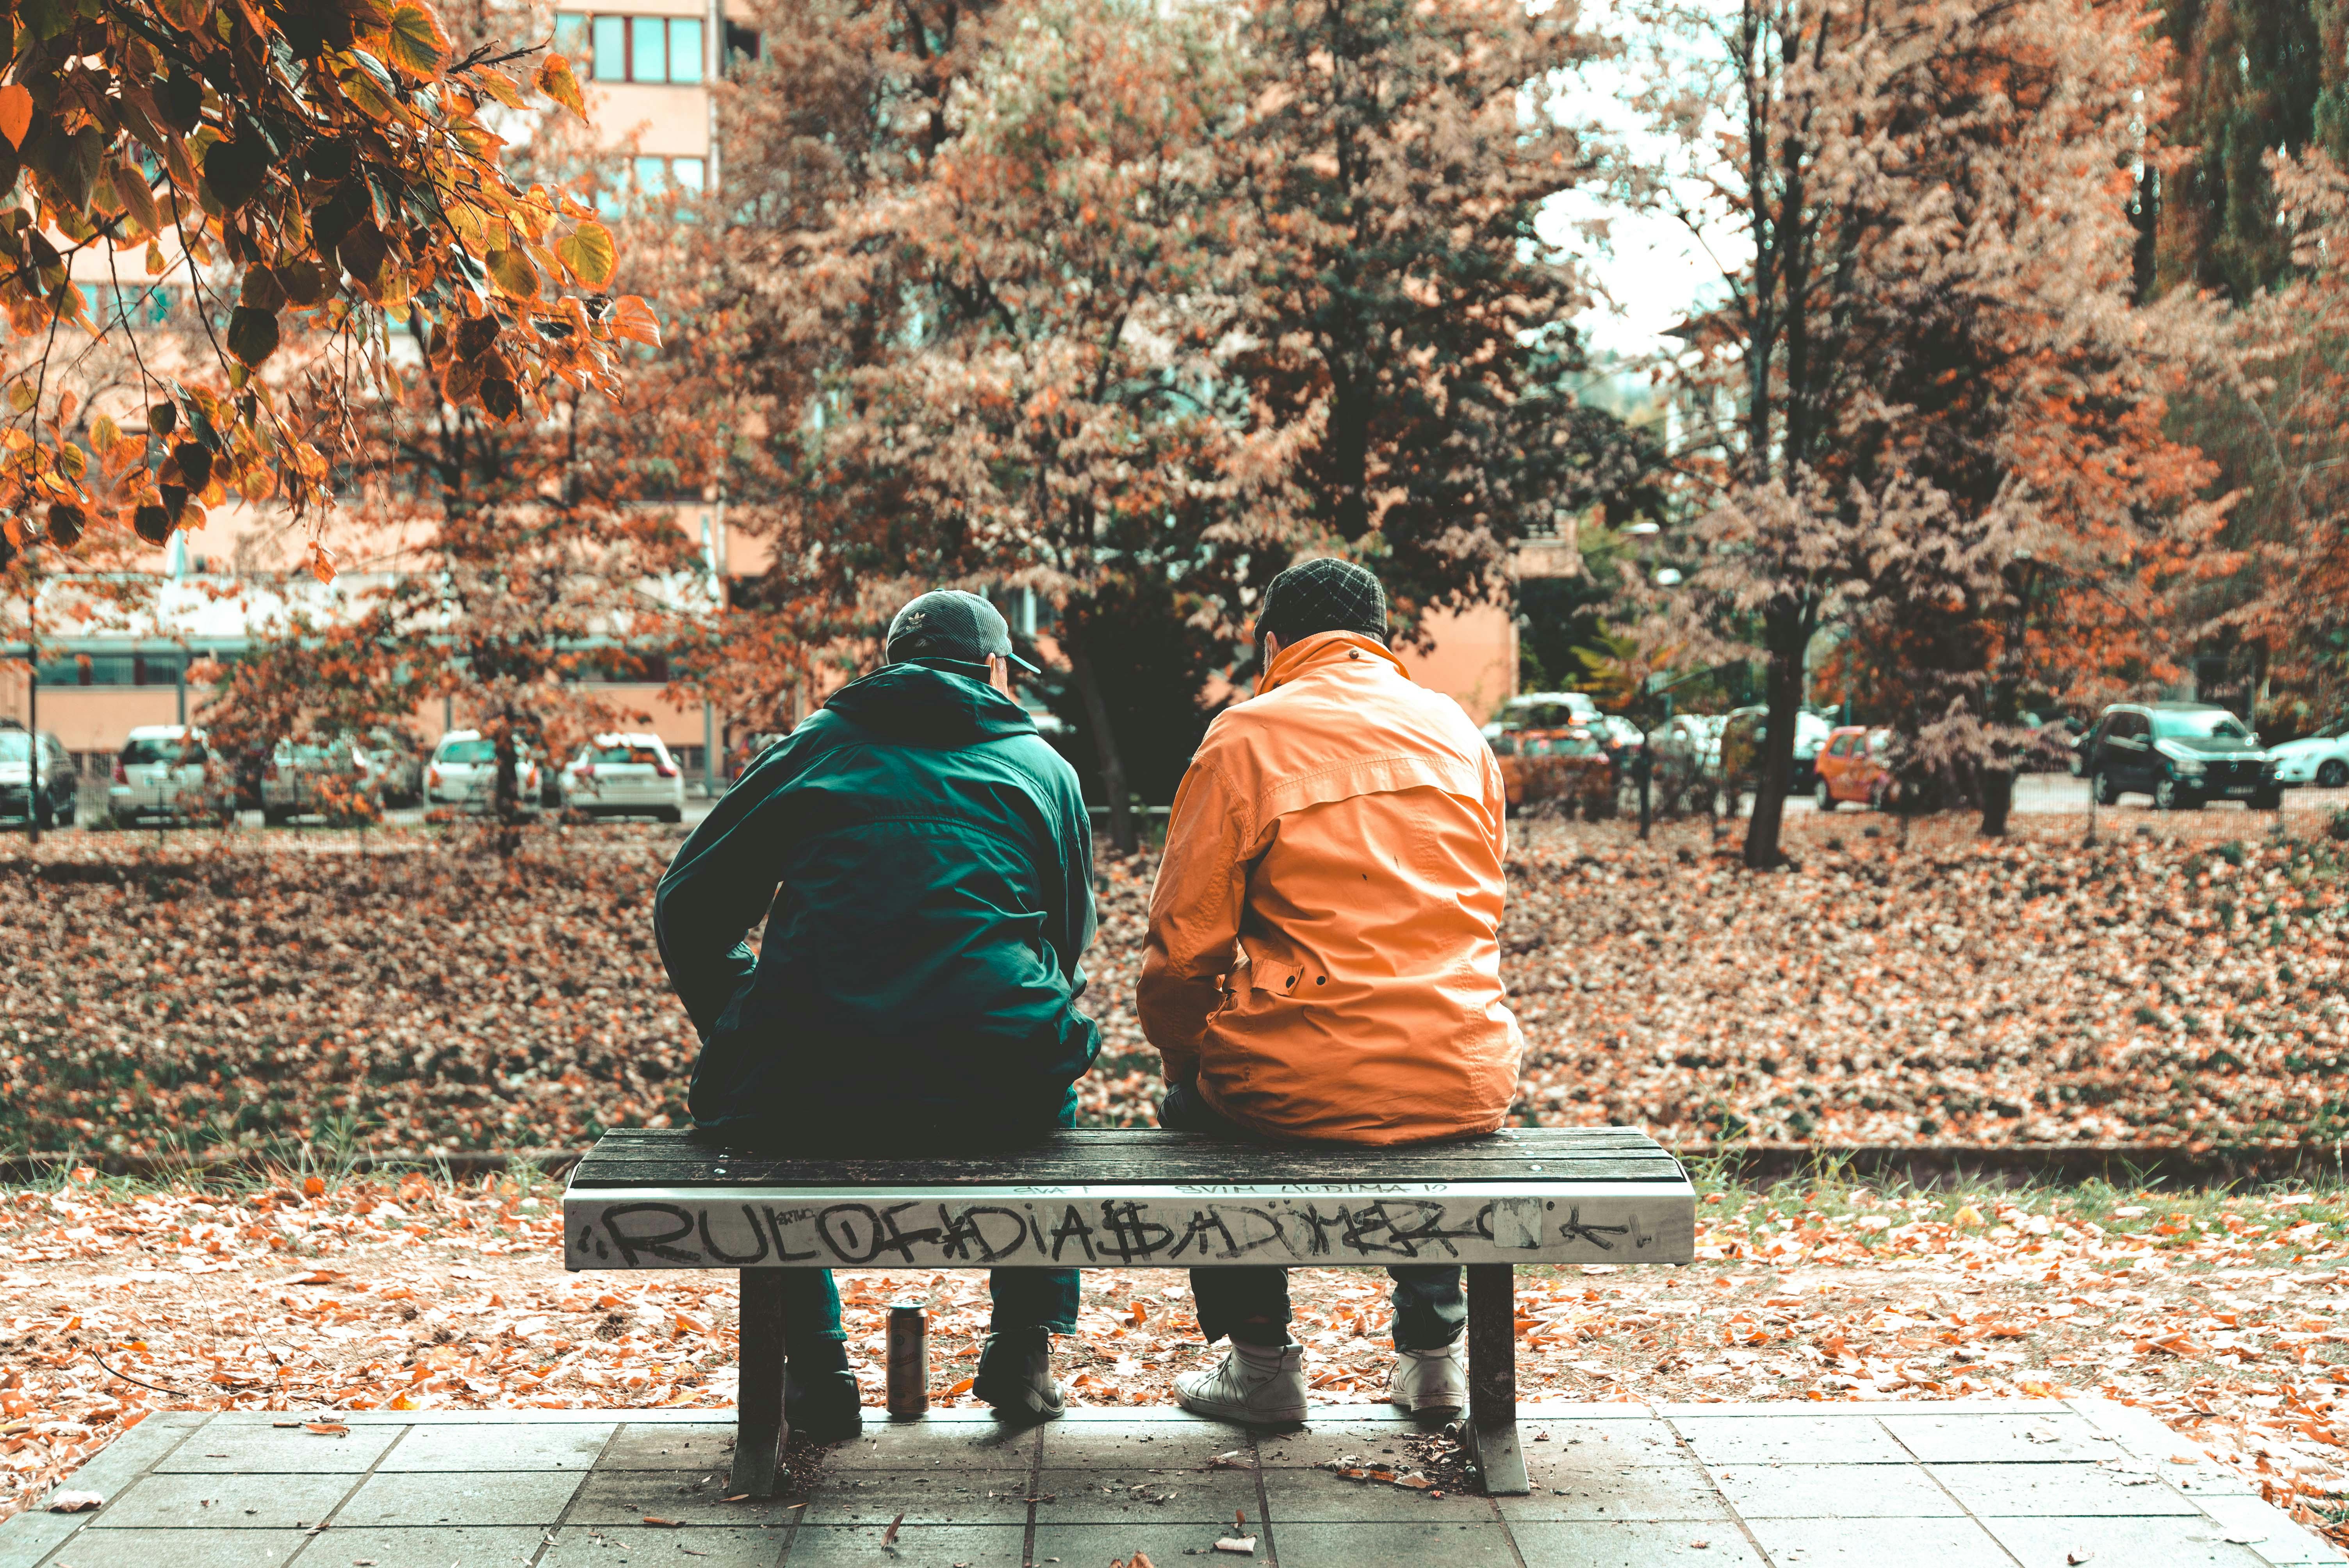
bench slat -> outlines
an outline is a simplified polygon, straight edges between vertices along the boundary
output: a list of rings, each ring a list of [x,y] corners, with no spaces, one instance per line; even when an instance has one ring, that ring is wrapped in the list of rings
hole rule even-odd
[[[1689,1263],[1693,1257],[1693,1202],[1685,1183],[1653,1183],[1645,1191],[1622,1183],[1404,1184],[1364,1190],[1274,1186],[1192,1194],[1162,1187],[974,1188],[575,1189],[565,1197],[566,1266],[574,1270],[730,1267],[967,1268],[989,1266],[1178,1267],[1261,1264],[1354,1266],[1414,1262],[1541,1264]]]
[[[1484,1138],[1401,1149],[1238,1144],[1193,1134],[1128,1129],[1061,1130],[1016,1150],[801,1157],[736,1150],[709,1132],[639,1129],[607,1135],[574,1171],[564,1200],[567,1268],[845,1267],[1362,1265],[1416,1260],[1474,1263],[1687,1263],[1693,1258],[1693,1195],[1679,1162],[1637,1130],[1511,1130]]]

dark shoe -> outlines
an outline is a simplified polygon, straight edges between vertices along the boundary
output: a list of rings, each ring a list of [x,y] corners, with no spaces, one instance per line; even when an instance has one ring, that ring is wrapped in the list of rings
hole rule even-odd
[[[844,1342],[820,1338],[804,1355],[795,1350],[788,1352],[785,1390],[785,1418],[794,1437],[812,1443],[827,1444],[859,1436],[862,1430],[860,1396],[854,1375],[848,1367]]]
[[[1055,1419],[1064,1413],[1066,1404],[1050,1374],[1050,1334],[1038,1329],[988,1336],[971,1391],[1004,1418],[1019,1422]]]

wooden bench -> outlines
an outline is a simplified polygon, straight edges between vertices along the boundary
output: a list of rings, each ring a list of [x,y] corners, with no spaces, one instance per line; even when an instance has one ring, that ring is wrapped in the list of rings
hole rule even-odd
[[[564,1201],[567,1270],[734,1269],[740,1271],[740,1387],[732,1491],[771,1497],[786,1432],[781,1268],[951,1269],[1009,1266],[1113,1268],[1271,1264],[1330,1267],[1434,1262],[1466,1265],[1470,1405],[1464,1429],[1488,1491],[1521,1495],[1529,1490],[1516,1427],[1514,1266],[1519,1264],[1688,1264],[1693,1260],[1693,1193],[1680,1162],[1636,1129],[1508,1130],[1484,1138],[1402,1149],[1261,1146],[1153,1130],[1071,1130],[1016,1151],[965,1155],[799,1158],[733,1149],[708,1133],[651,1130],[608,1132],[573,1172]]]

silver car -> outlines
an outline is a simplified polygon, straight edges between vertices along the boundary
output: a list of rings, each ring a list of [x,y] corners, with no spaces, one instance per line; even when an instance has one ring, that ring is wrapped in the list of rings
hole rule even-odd
[[[475,730],[456,730],[443,736],[425,769],[424,801],[427,808],[451,807],[467,810],[489,811],[495,808],[498,767],[496,743]],[[525,811],[535,809],[541,788],[541,769],[525,744],[516,743],[517,806]]]
[[[175,725],[133,727],[116,758],[108,795],[110,811],[118,820],[135,821],[147,817],[187,817],[218,809],[221,802],[213,787],[212,764],[203,730]]]
[[[603,734],[583,748],[558,778],[564,808],[592,815],[648,814],[667,822],[682,821],[685,795],[682,773],[658,736],[647,733]]]

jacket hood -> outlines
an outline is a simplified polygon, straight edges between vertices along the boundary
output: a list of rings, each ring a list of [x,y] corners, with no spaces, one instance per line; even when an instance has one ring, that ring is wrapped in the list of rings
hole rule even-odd
[[[1409,680],[1409,672],[1387,646],[1374,639],[1354,632],[1334,631],[1316,634],[1283,647],[1258,682],[1257,692],[1260,696],[1314,669],[1355,659],[1373,657],[1385,662]]]
[[[960,746],[1035,733],[1034,722],[1025,709],[985,682],[921,663],[890,665],[840,689],[824,706],[864,727],[901,741],[929,746]]]

